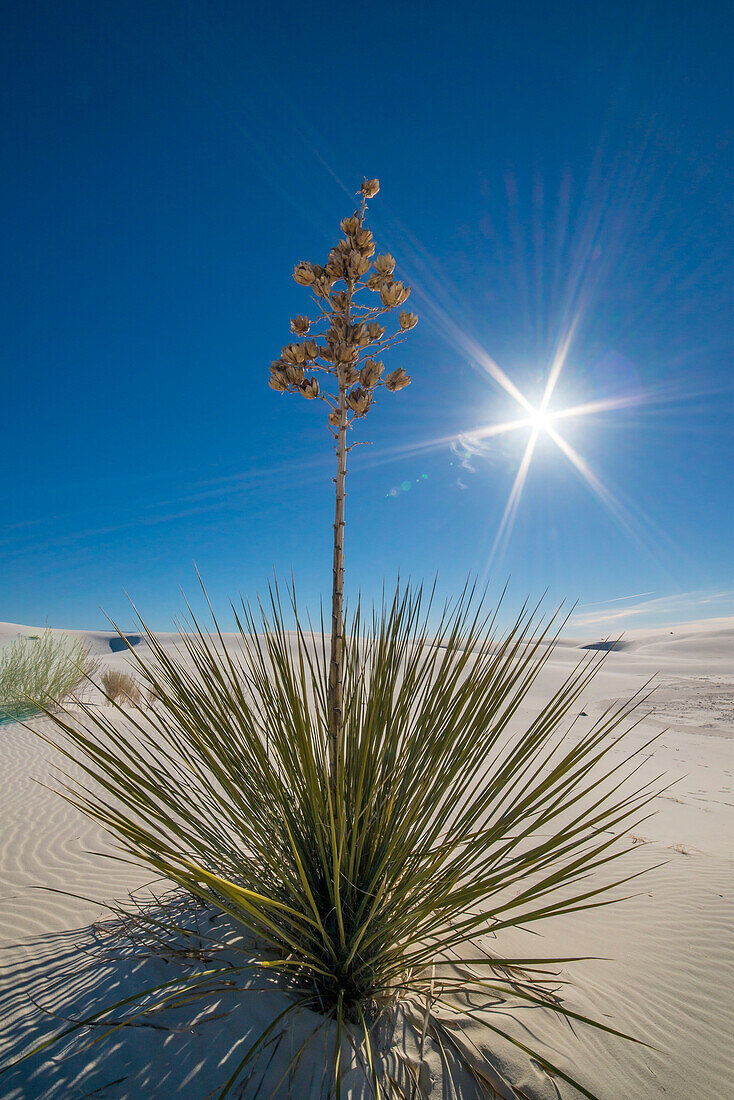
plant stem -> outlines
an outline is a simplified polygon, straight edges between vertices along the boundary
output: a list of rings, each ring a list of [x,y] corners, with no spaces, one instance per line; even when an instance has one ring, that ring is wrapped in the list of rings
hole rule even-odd
[[[331,637],[328,704],[329,736],[329,769],[332,792],[336,795],[339,768],[342,752],[343,722],[343,669],[344,647],[343,616],[344,564],[344,527],[345,489],[347,466],[347,420],[345,368],[341,365],[338,374],[338,422],[336,452],[337,458],[337,474],[335,479],[335,503]],[[345,325],[349,325],[350,319],[353,284],[347,280],[346,292]]]

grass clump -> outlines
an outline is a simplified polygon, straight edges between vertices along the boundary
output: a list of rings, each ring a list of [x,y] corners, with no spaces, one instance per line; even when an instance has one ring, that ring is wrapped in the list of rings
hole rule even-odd
[[[0,718],[18,719],[28,717],[40,709],[52,707],[56,703],[69,699],[73,694],[98,669],[98,661],[90,656],[88,648],[82,640],[46,629],[43,634],[19,637],[0,650]]]
[[[653,788],[629,782],[639,761],[613,756],[639,698],[609,709],[585,731],[562,737],[605,654],[589,653],[530,719],[519,714],[553,650],[558,628],[524,610],[508,631],[466,594],[433,621],[432,607],[419,591],[402,590],[366,622],[358,609],[345,632],[343,737],[334,777],[331,772],[328,647],[323,632],[288,631],[276,591],[261,618],[244,605],[237,615],[240,638],[235,648],[193,620],[172,651],[143,626],[151,656],[132,653],[140,679],[159,699],[154,711],[129,721],[128,737],[101,712],[87,707],[85,723],[55,715],[59,748],[82,765],[89,779],[63,795],[104,827],[130,856],[229,917],[242,932],[243,969],[251,967],[252,933],[262,946],[261,972],[280,976],[291,997],[287,1008],[247,1050],[221,1093],[226,1094],[292,1013],[307,1007],[334,1036],[330,1067],[333,1095],[341,1097],[345,1039],[377,1097],[421,1095],[407,1057],[403,1084],[384,1070],[384,1021],[408,1004],[421,1004],[420,1041],[455,1051],[456,1022],[480,1020],[489,1036],[502,1036],[554,1075],[593,1095],[529,1039],[520,1042],[507,1025],[507,1004],[534,1005],[618,1035],[613,1028],[575,1013],[559,999],[548,969],[572,960],[518,957],[503,950],[503,933],[604,904],[625,876],[598,874],[634,846],[624,833],[643,816]],[[145,1012],[201,989],[219,975],[229,982],[237,971],[230,958],[218,970],[215,950],[189,982],[148,993]]]
[[[129,673],[123,670],[107,668],[100,677],[100,683],[104,693],[110,702],[115,703],[119,701],[137,704],[141,702],[141,692],[133,676]]]

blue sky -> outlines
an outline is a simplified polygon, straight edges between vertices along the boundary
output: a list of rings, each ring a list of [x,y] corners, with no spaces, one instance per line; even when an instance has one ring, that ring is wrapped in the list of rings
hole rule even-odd
[[[724,3],[310,4],[38,2],[4,6],[0,39],[3,234],[2,311],[4,397],[0,620],[71,627],[104,627],[104,611],[126,623],[128,592],[154,627],[165,629],[195,584],[195,560],[216,606],[262,589],[271,570],[294,576],[306,603],[330,591],[333,457],[320,405],[272,393],[267,368],[288,338],[288,318],[308,309],[309,296],[290,279],[296,260],[325,258],[364,174],[380,177],[383,189],[370,208],[378,244],[394,253],[422,322],[393,361],[412,373],[413,386],[374,407],[364,427],[373,445],[353,451],[347,502],[347,586],[371,596],[400,575],[432,579],[448,594],[471,572],[499,588],[509,574],[512,600],[548,591],[550,601],[579,601],[578,629],[587,633],[734,613],[734,335],[732,7]],[[558,349],[573,329],[551,408],[605,401],[616,407],[557,423],[564,440],[587,465],[595,489],[546,434],[540,436],[514,517],[502,521],[530,430],[483,438],[480,430],[522,414],[492,375],[495,363],[533,403],[539,400]]]

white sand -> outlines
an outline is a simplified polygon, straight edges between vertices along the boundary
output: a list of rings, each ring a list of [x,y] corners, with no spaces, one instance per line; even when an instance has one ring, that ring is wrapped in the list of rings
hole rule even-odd
[[[617,906],[552,922],[532,944],[533,952],[603,956],[606,960],[580,964],[572,972],[572,1006],[646,1040],[657,1049],[650,1050],[534,1014],[520,1016],[516,1034],[533,1032],[547,1041],[550,1055],[606,1100],[728,1100],[734,1093],[734,623],[721,620],[652,632],[630,632],[626,649],[610,653],[583,706],[590,721],[608,699],[627,697],[655,673],[659,687],[650,703],[655,713],[629,735],[632,748],[667,726],[644,770],[647,775],[665,773],[676,785],[654,802],[655,816],[639,829],[640,849],[630,857],[632,866],[666,863],[636,884],[640,895]],[[105,913],[103,904],[148,881],[150,874],[105,858],[113,849],[101,830],[37,782],[52,782],[52,750],[18,724],[0,724],[0,1064],[56,1024],[38,1013],[29,998],[71,1014],[170,973],[162,962],[97,967],[94,977],[71,979],[71,999],[60,1000],[50,986],[53,976],[78,974],[93,922]],[[239,998],[236,1012],[225,1028],[214,1022],[193,1024],[196,1009],[179,1010],[172,1033],[149,1028],[117,1032],[113,1043],[101,1044],[61,1064],[56,1050],[0,1079],[0,1097],[204,1097],[223,1080],[222,1060],[233,1067],[232,1039],[264,1025],[280,1003],[278,993],[255,993]],[[499,1073],[505,1068],[528,1099],[574,1098],[579,1094],[526,1063],[470,1025],[460,1041],[490,1052]],[[528,704],[533,707],[582,655],[578,646],[599,641],[591,637],[559,646]],[[124,666],[126,655],[109,651],[110,633],[85,634],[91,646],[111,666]],[[320,1094],[314,1059],[296,1087],[295,1096]],[[0,643],[35,629],[0,623]],[[427,1073],[438,1077],[437,1061],[429,1059]],[[87,901],[38,886],[87,896]],[[430,1096],[444,1096],[437,1082]],[[460,1096],[479,1095],[466,1086]]]

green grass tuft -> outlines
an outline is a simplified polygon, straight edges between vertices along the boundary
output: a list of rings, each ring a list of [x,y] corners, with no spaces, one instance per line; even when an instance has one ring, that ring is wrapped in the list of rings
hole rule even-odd
[[[19,637],[0,650],[0,717],[16,719],[28,717],[39,710],[67,700],[98,669],[98,661],[90,657],[88,649],[82,640],[46,629],[42,635],[31,635]]]

